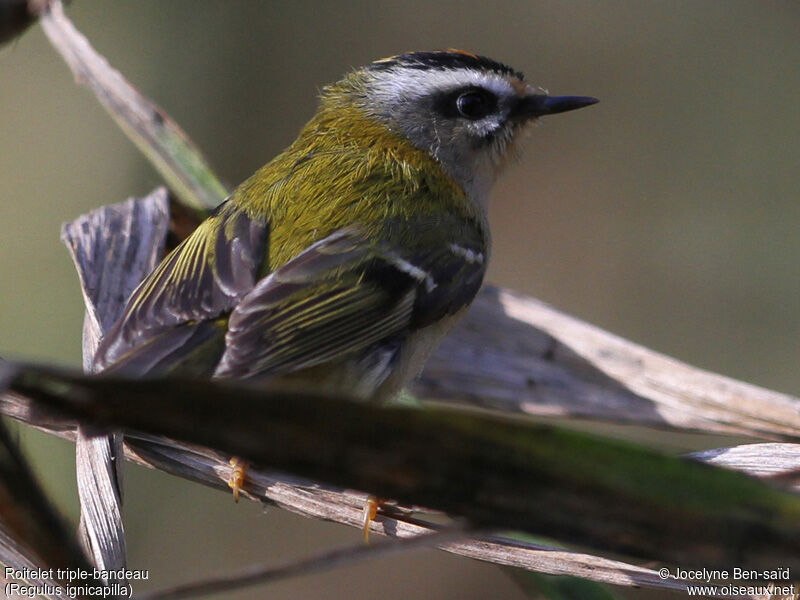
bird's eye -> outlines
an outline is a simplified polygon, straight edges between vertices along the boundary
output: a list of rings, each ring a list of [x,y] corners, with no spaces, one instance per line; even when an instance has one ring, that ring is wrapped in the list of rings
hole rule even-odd
[[[460,115],[468,119],[473,120],[481,119],[486,116],[493,110],[496,105],[496,99],[484,91],[476,90],[471,90],[460,94],[456,100],[456,107]]]

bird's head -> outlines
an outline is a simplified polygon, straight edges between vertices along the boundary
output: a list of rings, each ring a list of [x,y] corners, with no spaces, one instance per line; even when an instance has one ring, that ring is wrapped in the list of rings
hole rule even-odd
[[[325,89],[322,102],[340,106],[343,102],[356,107],[394,132],[403,136],[416,147],[429,152],[470,196],[484,202],[492,184],[523,131],[540,117],[583,107],[597,102],[595,98],[568,96],[564,97],[551,96],[525,82],[523,74],[499,62],[462,51],[411,52],[376,61],[351,73],[341,81]]]

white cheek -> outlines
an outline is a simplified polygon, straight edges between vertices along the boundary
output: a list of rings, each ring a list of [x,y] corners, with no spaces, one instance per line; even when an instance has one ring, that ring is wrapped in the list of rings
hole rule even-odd
[[[369,73],[369,92],[364,98],[364,108],[370,113],[387,121],[391,127],[397,127],[416,147],[426,149],[439,161],[455,182],[459,184],[473,202],[485,211],[490,189],[497,173],[500,160],[513,132],[504,124],[508,110],[502,99],[516,96],[516,92],[508,81],[499,75],[465,70],[448,70],[437,72],[399,68]],[[494,114],[475,121],[441,118],[429,107],[428,99],[434,94],[472,85],[481,87],[494,93],[500,100],[502,114]]]
[[[503,119],[497,115],[492,115],[481,120],[473,122],[468,125],[468,129],[473,136],[482,138],[498,132],[503,127],[502,123]]]

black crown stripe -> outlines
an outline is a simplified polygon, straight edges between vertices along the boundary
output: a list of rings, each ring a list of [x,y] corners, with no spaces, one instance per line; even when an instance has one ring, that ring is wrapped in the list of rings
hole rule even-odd
[[[422,70],[470,68],[485,71],[489,71],[508,76],[514,76],[521,80],[525,77],[522,72],[517,71],[506,65],[489,58],[455,50],[441,51],[410,52],[373,62],[368,68],[372,70],[385,70],[397,66]]]

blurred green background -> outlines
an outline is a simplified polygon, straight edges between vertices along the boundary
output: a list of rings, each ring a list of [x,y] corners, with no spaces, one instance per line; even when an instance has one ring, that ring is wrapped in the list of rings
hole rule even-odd
[[[598,96],[599,106],[546,120],[534,133],[523,159],[511,168],[494,192],[492,214],[495,248],[488,280],[535,296],[613,332],[696,365],[774,389],[800,394],[800,235],[800,110],[800,5],[796,2],[581,1],[577,2],[387,2],[279,2],[188,0],[76,0],[68,13],[100,52],[186,129],[227,183],[236,184],[289,143],[314,109],[318,89],[352,67],[408,49],[464,48],[507,62],[553,93]],[[79,365],[82,303],[67,253],[58,240],[60,223],[98,206],[149,192],[160,180],[86,90],[78,87],[37,26],[0,54],[0,341],[0,356]],[[143,469],[127,467],[126,507],[131,567],[151,569],[150,588],[206,575],[251,562],[281,560],[361,539],[357,531],[268,510]],[[431,550],[222,598],[523,598],[522,592],[495,568]],[[34,455],[38,469],[68,515],[77,516],[71,445],[23,429],[18,435]],[[676,450],[719,444],[682,435],[663,442]],[[627,598],[655,598],[654,593],[619,590]]]

